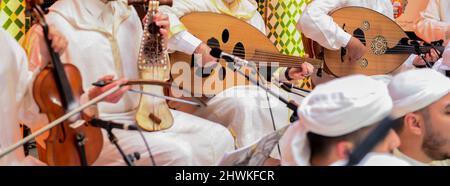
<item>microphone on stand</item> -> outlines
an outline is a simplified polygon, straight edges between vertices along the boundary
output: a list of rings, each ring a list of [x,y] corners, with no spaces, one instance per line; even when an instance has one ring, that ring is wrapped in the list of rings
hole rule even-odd
[[[291,100],[289,101],[279,95],[271,90],[271,89],[263,85],[256,80],[239,70],[237,70],[238,73],[242,75],[249,81],[261,88],[270,94],[277,98],[286,105],[289,109],[293,111],[293,114],[291,115],[290,122],[294,122],[298,120],[297,109],[298,109],[298,105],[295,101]],[[227,61],[228,62],[235,62],[237,65],[242,66],[246,66],[250,64],[248,61],[228,53],[223,52],[221,49],[217,48],[213,48],[210,53],[210,55],[216,58],[221,58]]]
[[[246,60],[238,57],[231,54],[226,53],[221,50],[222,49],[216,48],[212,48],[210,55],[216,58],[221,58],[227,61],[228,62],[234,62],[239,66],[248,66],[250,63]]]
[[[96,127],[107,129],[112,129],[129,130],[138,130],[138,128],[134,125],[125,124],[121,124],[110,121],[106,121],[99,119],[97,119],[95,118],[91,120],[91,125],[95,126]]]

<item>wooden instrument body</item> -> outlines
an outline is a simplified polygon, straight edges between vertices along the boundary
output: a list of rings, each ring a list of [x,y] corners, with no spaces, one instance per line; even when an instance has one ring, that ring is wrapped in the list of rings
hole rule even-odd
[[[77,141],[76,138],[77,134],[83,134],[85,141],[84,145],[86,154],[86,160],[89,165],[93,164],[99,156],[103,146],[103,136],[100,128],[91,127],[87,122],[81,126],[75,129],[71,128],[70,126],[73,122],[65,121],[64,123],[50,130],[48,136],[45,140],[45,155],[39,154],[41,160],[48,163],[48,165],[65,166],[76,166],[81,165],[80,156],[77,145]],[[46,114],[50,122],[55,120],[64,115],[66,111],[64,108],[54,73],[52,67],[46,67],[36,77],[33,87],[33,91],[34,99],[39,107],[41,112]],[[83,93],[82,84],[82,79],[79,71],[73,64],[64,64],[64,69],[73,92],[74,98],[78,100]],[[81,115],[81,118],[88,120],[87,116]],[[40,153],[44,152],[43,150],[39,150]]]
[[[149,0],[149,7],[144,24],[144,32],[141,44],[138,62],[138,70],[141,79],[161,81],[168,81],[170,78],[170,64],[169,57],[166,51],[162,36],[159,32],[159,28],[153,21],[153,17],[156,13],[159,6],[159,2],[155,0]],[[166,100],[146,95],[141,95],[138,110],[135,117],[138,125],[146,131],[158,131],[167,129],[174,125],[174,119],[167,103]],[[163,87],[154,85],[141,85],[142,91],[156,95],[164,95],[165,93]]]
[[[324,49],[323,53],[323,57],[327,71],[336,76],[339,77],[355,74],[364,74],[369,75],[386,74],[392,72],[405,62],[405,61],[412,53],[404,51],[397,51],[395,48],[403,38],[409,38],[399,25],[389,18],[377,12],[370,9],[359,7],[345,7],[332,12],[330,15],[336,23],[348,33],[357,38],[364,41],[367,49],[367,53],[360,60],[355,63],[350,63],[347,56],[342,54],[343,49],[335,51]],[[395,52],[391,54],[387,52],[390,49]]]
[[[228,15],[204,12],[195,12],[184,16],[180,19],[188,31],[208,45],[212,48],[221,48],[224,52],[232,54],[251,61],[255,55],[257,50],[274,53],[280,53],[277,49],[267,37],[257,29],[244,21]],[[176,52],[171,55],[172,70],[171,75],[175,84],[182,85],[185,89],[189,89],[189,86],[186,86],[187,79],[192,80],[193,83],[190,83],[190,90],[196,95],[203,95],[209,97],[213,96],[233,86],[246,85],[252,84],[246,80],[244,76],[235,73],[233,69],[228,68],[229,64],[221,59],[219,65],[214,65],[215,62],[210,63],[204,68],[200,68],[194,60],[194,56],[185,54],[180,52]],[[254,78],[258,76],[252,68],[244,67],[242,69],[244,73]],[[185,66],[190,66],[190,74],[184,74],[186,69]],[[207,67],[213,66],[212,69]]]

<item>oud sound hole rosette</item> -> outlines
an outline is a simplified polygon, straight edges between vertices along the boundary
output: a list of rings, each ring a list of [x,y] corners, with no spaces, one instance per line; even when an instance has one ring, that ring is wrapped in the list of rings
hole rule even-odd
[[[388,48],[388,44],[387,39],[382,36],[379,35],[375,37],[372,42],[371,47],[373,54],[380,56],[381,55],[385,54]]]

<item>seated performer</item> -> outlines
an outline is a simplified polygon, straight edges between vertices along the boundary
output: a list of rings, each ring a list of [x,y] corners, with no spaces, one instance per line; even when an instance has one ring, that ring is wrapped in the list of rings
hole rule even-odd
[[[426,9],[421,12],[419,18],[416,23],[415,27],[416,27],[415,33],[427,42],[431,42],[441,40],[448,41],[450,38],[450,14],[447,10],[450,5],[450,1],[442,0],[429,0]]]
[[[317,42],[324,47],[331,50],[338,50],[342,47],[347,48],[347,57],[349,58],[350,62],[359,60],[366,53],[366,48],[360,40],[347,33],[335,23],[329,13],[337,9],[350,6],[356,6],[368,8],[376,11],[394,20],[394,12],[391,0],[379,0],[375,1],[367,0],[313,0],[304,11],[298,22],[297,27],[307,37]],[[415,69],[415,66],[420,66],[426,64],[421,58],[416,55],[411,55],[409,59],[400,67],[393,74],[412,69]],[[327,74],[325,74],[323,78],[314,77],[313,82],[316,84],[335,78]],[[438,55],[433,50],[431,54],[427,54],[425,59],[430,62],[434,62],[438,60]]]
[[[0,103],[3,107],[0,112],[0,118],[2,118],[2,122],[0,122],[0,153],[10,146],[18,142],[21,138],[20,126],[19,123],[25,123],[36,118],[30,118],[27,113],[30,108],[30,104],[33,100],[29,95],[33,77],[33,73],[28,70],[28,60],[25,52],[17,42],[2,28],[0,28],[0,42],[2,46],[2,50],[0,50],[1,61],[0,66],[0,82],[2,86],[0,90]],[[23,147],[0,159],[0,165],[46,165],[30,155],[26,157],[23,149]],[[50,27],[50,37],[53,38],[52,45],[55,50],[60,53],[64,51],[67,46],[65,38],[55,31],[54,27]],[[37,1],[32,0],[27,2],[29,6],[33,3],[40,3]]]
[[[450,5],[450,1],[440,0],[430,0],[425,10],[421,12],[418,20],[415,25],[415,33],[420,37],[427,42],[430,42],[442,40],[447,44],[447,50],[449,45],[448,41],[450,37],[450,15],[447,10]],[[432,68],[444,74],[450,73],[450,64],[447,63],[448,60],[440,60]],[[450,53],[446,54],[450,56]]]
[[[121,83],[127,82],[127,79],[138,79],[138,58],[141,40],[143,36],[142,24],[134,8],[128,5],[126,0],[109,1],[103,0],[60,0],[50,7],[50,11],[46,17],[49,24],[53,25],[61,31],[68,40],[68,51],[61,56],[63,63],[72,63],[79,69],[83,78],[83,87],[86,93],[80,98],[83,100],[91,99]],[[166,130],[155,132],[144,132],[145,140],[149,143],[156,165],[215,165],[226,151],[234,150],[233,139],[229,131],[221,125],[174,110],[170,110],[174,118],[174,125]],[[109,120],[122,123],[134,124],[140,97],[127,92],[131,87],[123,87],[119,92],[108,97],[106,101],[97,105],[99,118],[105,120]],[[114,132],[119,139],[119,143],[126,153],[140,152],[141,156],[140,160],[135,163],[139,165],[152,165],[149,154],[144,142],[138,132],[114,130]],[[49,58],[44,43],[39,37],[38,27],[34,26],[31,30],[30,62],[34,70],[45,65]],[[103,149],[101,155],[94,165],[124,165],[124,161],[115,147],[105,137]],[[160,32],[167,41],[169,24],[167,16],[159,14],[153,18],[157,25],[161,27]],[[112,80],[119,79],[102,88],[90,86],[94,82],[101,80]]]
[[[430,69],[423,69],[419,70],[415,70],[402,73],[394,77],[388,87],[389,91],[394,103],[393,116],[398,119],[399,124],[395,129],[401,140],[401,144],[394,154],[403,159],[416,166],[429,165],[448,165],[448,162],[442,160],[450,159],[450,137],[449,133],[450,109],[450,79]]]
[[[265,135],[288,124],[292,113],[286,106],[271,95],[266,94],[263,90],[255,86],[240,86],[228,89],[220,93],[208,101],[208,106],[195,111],[194,114],[207,119],[223,124],[231,130],[235,137],[237,147],[243,147],[251,144]],[[187,54],[202,54],[202,64],[217,60],[210,55],[211,48],[184,28],[179,18],[191,12],[210,12],[230,15],[245,21],[253,26],[266,35],[266,28],[262,17],[257,10],[257,3],[253,0],[178,0],[173,2],[173,7],[161,7],[161,10],[169,15],[171,24],[171,31],[173,35],[169,42],[169,49],[183,52]],[[283,77],[278,78],[284,80],[289,79],[297,80],[302,79],[310,75],[313,70],[313,66],[308,63],[304,63],[301,68],[283,69]],[[289,94],[273,86],[275,92],[279,92],[282,97],[291,99],[300,100],[299,96]],[[279,158],[277,153],[273,153],[272,157]],[[270,104],[267,102],[270,98]],[[284,77],[285,73],[288,77]]]
[[[282,138],[280,142],[282,150],[282,165],[293,166],[305,166],[310,165],[315,166],[344,165],[350,154],[384,118],[390,115],[393,105],[385,83],[373,79],[366,76],[359,75],[355,75],[334,80],[318,86],[304,99],[298,112],[300,121],[291,126]],[[361,165],[408,165],[407,163],[396,158],[389,154],[391,152],[400,145],[400,140],[395,132],[391,130],[385,139],[378,144],[373,151],[373,153],[368,155]]]

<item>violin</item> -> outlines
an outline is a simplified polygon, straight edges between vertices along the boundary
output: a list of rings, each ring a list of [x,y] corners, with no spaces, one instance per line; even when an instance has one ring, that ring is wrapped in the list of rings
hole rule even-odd
[[[51,46],[51,41],[48,36],[49,32],[49,27],[45,20],[43,10],[34,4],[33,9],[39,23],[43,27],[44,38],[52,61],[37,75],[33,85],[33,96],[42,113],[48,117],[49,122],[53,121],[79,106],[79,98],[83,94],[82,83],[82,79],[79,71],[73,64],[63,64],[60,59],[59,54],[56,53]],[[49,165],[62,166],[76,166],[80,165],[85,166],[92,165],[98,158],[103,146],[103,136],[100,128],[96,128],[89,123],[91,119],[82,113],[65,121],[60,125],[50,130],[48,138],[44,141],[46,145],[45,156],[40,158]]]

